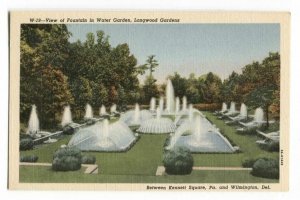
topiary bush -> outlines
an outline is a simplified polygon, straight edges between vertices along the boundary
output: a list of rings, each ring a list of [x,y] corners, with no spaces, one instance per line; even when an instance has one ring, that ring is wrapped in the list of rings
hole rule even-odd
[[[82,164],[95,164],[96,160],[97,159],[93,156],[86,155],[82,156],[81,161]]]
[[[268,158],[261,158],[256,161],[255,162],[253,165],[251,174],[255,176],[266,178],[277,179],[279,179],[279,161],[274,159]]]
[[[239,130],[238,128],[237,133],[242,134],[255,135],[256,133],[256,129],[257,131],[258,127],[246,127],[242,130]]]
[[[21,156],[20,158],[20,162],[28,162],[33,163],[38,161],[38,156],[34,155],[28,155],[26,156]]]
[[[28,150],[29,150],[33,149],[34,143],[32,139],[30,138],[25,138],[20,140],[20,144],[19,149],[23,151]]]
[[[266,144],[259,144],[259,147],[267,151],[272,152],[279,152],[280,146],[280,145],[278,141],[270,141]]]
[[[280,146],[279,142],[277,141],[271,141],[267,146],[267,150],[273,152],[274,151],[279,152]]]
[[[63,134],[70,135],[72,135],[75,131],[75,130],[71,125],[67,125],[63,127]]]
[[[52,169],[56,171],[72,171],[79,170],[81,167],[81,161],[82,155],[81,157],[81,152],[78,148],[72,147],[67,147],[59,149],[54,153],[52,165]]]
[[[189,174],[192,172],[193,162],[194,164],[193,158],[191,154],[190,150],[185,147],[175,147],[175,148],[169,151],[166,151],[164,155],[163,162],[165,168],[165,172],[168,174],[177,175],[182,175]]]
[[[245,158],[242,162],[242,166],[245,168],[252,168],[257,159],[251,158]]]

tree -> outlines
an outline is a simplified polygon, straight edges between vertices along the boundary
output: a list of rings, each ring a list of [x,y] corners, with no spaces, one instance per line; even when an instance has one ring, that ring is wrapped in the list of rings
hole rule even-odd
[[[175,71],[174,75],[169,77],[169,78],[172,82],[175,94],[175,96],[179,97],[180,98],[181,98],[187,94],[187,80],[183,77],[182,77],[176,72]]]
[[[159,90],[156,84],[156,80],[151,76],[147,76],[143,87],[143,92],[144,96],[143,103],[148,104],[150,101],[152,97],[159,97]]]
[[[68,86],[67,78],[59,69],[55,69],[49,65],[43,69],[41,74],[40,91],[39,100],[37,103],[40,115],[40,119],[44,126],[49,127],[55,123],[59,122],[59,118],[64,107],[65,106],[73,103],[73,98],[69,89],[69,84]],[[49,121],[54,123],[48,123]]]
[[[67,77],[63,74],[62,69],[69,55],[68,52],[68,39],[70,35],[65,25],[35,24],[23,24],[21,27],[21,39],[20,48],[21,52],[20,67],[20,116],[21,122],[26,122],[29,116],[31,105],[34,104],[38,105],[39,115],[42,124],[48,125],[48,122],[58,121],[56,115],[62,111],[62,105],[72,102],[67,80]]]
[[[247,97],[247,102],[246,100],[247,105],[253,108],[262,107],[265,113],[266,117],[267,125],[267,129],[269,126],[269,108],[272,103],[274,99],[273,92],[274,94],[274,85],[270,84],[265,86],[259,87],[252,91]]]
[[[209,72],[204,82],[206,90],[206,92],[202,94],[204,94],[204,98],[205,98],[207,102],[212,103],[216,103],[220,102],[220,88],[222,83],[220,78],[216,75],[211,72]],[[208,95],[205,95],[206,94]]]
[[[147,66],[150,72],[149,76],[152,77],[152,73],[156,70],[154,70],[158,65],[158,64],[157,60],[154,59],[155,55],[151,55],[149,56],[148,57],[148,58],[146,62],[147,62]]]
[[[191,73],[188,78],[187,81],[186,96],[190,103],[194,103],[195,104],[199,103],[203,101],[203,92],[202,94],[203,85],[204,81],[199,78],[197,79],[194,73]]]
[[[221,96],[223,101],[228,102],[234,101],[236,102],[240,102],[241,100],[241,95],[240,86],[241,82],[240,79],[240,75],[233,71],[228,78],[224,80],[224,81],[220,87],[220,96]]]
[[[81,76],[79,76],[78,79],[73,80],[73,81],[71,84],[71,90],[75,100],[75,117],[82,117],[85,109],[86,104],[92,102],[93,93],[92,88],[90,84],[89,80]]]

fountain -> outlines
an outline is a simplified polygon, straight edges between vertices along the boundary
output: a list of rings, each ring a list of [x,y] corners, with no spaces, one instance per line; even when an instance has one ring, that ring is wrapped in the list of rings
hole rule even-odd
[[[161,111],[164,109],[164,101],[163,97],[160,97],[159,103],[159,107]]]
[[[174,111],[174,89],[172,83],[170,79],[168,79],[166,89],[166,112],[169,113],[173,113]]]
[[[185,95],[182,100],[183,104],[182,102],[182,111],[186,111],[187,109],[187,99]]]
[[[140,109],[138,104],[136,102],[135,107],[133,121],[134,124],[138,124],[140,121]]]
[[[114,104],[110,107],[110,111],[111,115],[112,113],[116,113],[117,111],[117,106],[118,105]]]
[[[193,106],[191,103],[189,106],[188,113],[188,117],[189,121],[192,121],[193,117]]]
[[[109,127],[108,129],[109,125],[109,121],[106,119],[103,120],[102,128],[103,136],[104,138],[108,138],[109,136]]]
[[[171,137],[169,146],[165,149],[171,149],[177,146],[184,146],[190,149],[191,152],[226,152],[231,153],[235,151],[234,149],[227,139],[219,133],[218,129],[199,113],[200,114],[196,113],[192,120],[187,120],[182,123],[175,132],[173,136]]]
[[[83,151],[126,151],[133,143],[136,139],[133,133],[128,126],[121,121],[116,122],[110,125],[106,118],[103,122],[94,124],[94,125],[80,129],[71,139],[68,145],[77,147]]]
[[[99,112],[100,116],[102,116],[108,114],[106,113],[106,109],[104,105],[102,105],[100,109],[100,114]]]
[[[160,108],[157,108],[156,115],[156,117],[142,122],[141,125],[137,131],[138,132],[142,133],[161,134],[168,133],[172,133],[175,131],[176,127],[172,120],[168,118],[162,118],[161,116],[161,112]]]
[[[229,113],[236,113],[235,102],[231,102],[230,106]]]
[[[179,97],[176,97],[175,102],[175,113],[178,114],[180,110],[180,101]]]
[[[240,112],[240,116],[243,117],[247,117],[247,107],[243,102],[241,105]]]
[[[134,110],[130,110],[121,115],[120,120],[122,121],[129,126],[137,126],[141,124],[141,122],[149,119],[153,118],[153,116],[151,112],[147,110],[141,110],[140,112],[140,108],[138,104],[135,104],[135,108]]]
[[[62,127],[66,127],[64,126],[68,125],[72,123],[72,116],[70,106],[65,106],[63,113],[61,124]]]
[[[32,109],[30,115],[29,121],[28,123],[28,127],[27,134],[35,135],[36,134],[39,132],[39,121],[36,109],[36,106],[34,105],[32,105]]]
[[[264,120],[264,113],[262,108],[260,107],[258,108],[256,108],[254,118],[254,122],[262,123]]]
[[[93,113],[92,108],[90,104],[87,104],[86,106],[86,110],[84,118],[87,119],[92,119],[93,117]]]
[[[197,115],[195,118],[194,123],[194,130],[193,135],[194,133],[195,142],[198,143],[201,141],[201,121],[200,116]]]
[[[153,96],[150,101],[150,110],[151,112],[155,112],[156,106],[156,100]]]
[[[223,102],[222,105],[221,113],[222,112],[228,111],[227,110],[227,104]]]

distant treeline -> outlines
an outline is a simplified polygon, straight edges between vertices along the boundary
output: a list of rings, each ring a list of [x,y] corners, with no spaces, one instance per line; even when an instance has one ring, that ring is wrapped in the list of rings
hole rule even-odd
[[[21,29],[21,46],[20,103],[20,119],[24,124],[28,120],[32,104],[36,104],[42,128],[48,127],[59,122],[64,106],[70,104],[75,118],[82,118],[86,103],[91,104],[94,109],[98,109],[101,105],[109,106],[115,103],[122,109],[127,105],[136,103],[149,104],[151,96],[158,97],[163,95],[165,85],[158,85],[152,73],[158,64],[153,55],[148,58],[145,65],[137,66],[137,60],[130,51],[128,44],[119,44],[113,48],[109,42],[109,37],[105,35],[103,31],[97,31],[96,35],[88,33],[85,41],[69,42],[71,34],[67,29],[66,25],[34,24],[22,24]],[[271,111],[279,113],[279,80],[280,58],[278,52],[270,55],[261,63],[255,62],[250,65],[245,66],[241,75],[234,73],[222,83],[221,79],[212,73],[199,77],[191,74],[189,78],[183,78],[177,73],[169,77],[174,85],[176,96],[186,95],[191,103],[219,103],[224,101],[228,102],[232,100],[239,102],[244,101],[254,105],[256,96],[262,97],[261,93],[266,93]],[[139,82],[138,75],[145,74],[147,70],[151,70],[144,83]],[[271,94],[265,92],[271,90]]]

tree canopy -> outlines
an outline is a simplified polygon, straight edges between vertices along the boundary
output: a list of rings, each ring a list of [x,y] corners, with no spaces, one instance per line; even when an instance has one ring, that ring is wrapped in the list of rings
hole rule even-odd
[[[138,102],[149,105],[151,97],[159,97],[166,85],[158,83],[153,74],[160,64],[154,55],[149,55],[144,65],[137,65],[137,60],[130,50],[129,46],[125,43],[112,46],[107,35],[102,31],[87,34],[85,41],[69,42],[70,34],[66,25],[52,24],[22,24],[21,31],[20,51],[21,55],[20,66],[20,116],[21,122],[26,122],[29,117],[31,105],[36,104],[42,126],[51,126],[51,124],[58,124],[64,105],[71,105],[74,118],[81,118],[87,103],[98,109],[101,105],[109,106],[115,104],[122,108],[129,104]],[[217,103],[234,101],[238,103],[245,103],[252,108],[261,106],[268,115],[269,111],[274,117],[279,118],[280,108],[280,53],[271,53],[261,62],[256,61],[243,67],[241,73],[232,72],[225,80],[221,80],[218,75],[211,72],[204,75],[198,76],[192,73],[187,77],[180,76],[180,72],[176,72],[172,75],[166,73],[166,78],[170,78],[173,84],[176,96],[181,97],[186,96],[190,103],[196,104],[201,103]],[[145,75],[145,82],[139,82],[138,75]]]

